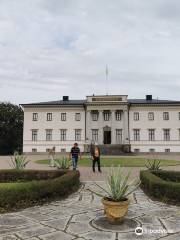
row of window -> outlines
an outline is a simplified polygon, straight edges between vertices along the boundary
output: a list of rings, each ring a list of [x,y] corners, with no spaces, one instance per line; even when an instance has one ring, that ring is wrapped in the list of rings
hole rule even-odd
[[[47,121],[52,121],[53,120],[53,116],[52,113],[47,113],[46,118]],[[66,121],[67,119],[67,114],[65,113],[61,113],[61,121]],[[81,114],[79,113],[75,113],[75,121],[80,121],[81,119]],[[32,118],[33,121],[38,121],[38,113],[33,113]]]
[[[149,141],[155,141],[155,129],[148,129],[148,133]],[[163,133],[164,141],[170,141],[170,129],[163,129]],[[140,129],[134,129],[133,132],[134,137],[134,141],[140,141]],[[179,140],[180,138],[180,128],[179,130]]]
[[[150,148],[149,151],[151,153],[153,153],[157,151],[153,148]],[[169,153],[171,151],[169,150],[171,149],[168,148],[164,149],[165,154],[166,153]],[[134,150],[135,153],[139,153],[140,151],[141,150],[137,148],[135,149]]]
[[[111,112],[108,110],[107,110],[103,112],[104,121],[109,121],[111,117]],[[99,112],[97,111],[91,111],[92,122],[93,121],[98,121],[99,116]],[[116,120],[119,121],[121,120],[121,111],[119,110],[118,109],[115,113]],[[67,114],[65,113],[61,113],[61,121],[66,121],[67,119]],[[81,119],[81,114],[79,113],[75,113],[75,121],[80,121]],[[52,113],[47,113],[47,121],[51,121],[53,120],[53,116]],[[32,118],[33,121],[38,121],[38,113],[33,113]]]
[[[104,122],[105,121],[110,121],[111,117],[111,111],[107,110],[105,111],[103,111]],[[93,111],[91,111],[91,115],[92,121],[98,121],[99,116],[99,112],[95,110]],[[121,121],[122,110],[117,110],[115,113],[116,122],[117,121]],[[134,121],[139,121],[140,119],[140,113],[138,112],[134,112]],[[155,119],[154,114],[154,112],[149,112],[148,115],[148,120],[154,121],[153,120]],[[169,112],[163,112],[163,120],[169,120]],[[67,114],[65,113],[61,113],[61,121],[66,121],[67,119]],[[75,113],[75,121],[80,121],[81,119],[81,114],[79,113]],[[38,113],[33,113],[33,118],[32,116],[33,121],[38,121]],[[52,121],[52,113],[47,113],[47,121]],[[178,118],[180,121],[180,111],[178,114]]]
[[[154,114],[154,112],[148,112],[148,120],[153,121],[155,119]],[[134,121],[139,121],[140,120],[140,116],[139,112],[134,112]],[[163,120],[169,120],[170,119],[169,114],[169,112],[163,112]],[[180,112],[178,112],[178,118],[180,121]]]
[[[153,153],[157,151],[153,148],[150,148],[149,151],[151,153]],[[65,148],[61,148],[63,149],[60,149],[61,153],[66,153],[66,149]],[[139,153],[140,151],[141,150],[137,148],[135,149],[134,150],[135,153]],[[171,151],[169,150],[171,149],[167,148],[163,150],[165,151],[164,152],[168,153]],[[32,148],[32,152],[35,153],[37,152],[37,148]],[[49,152],[51,150],[48,148],[46,148],[46,152]]]
[[[66,153],[66,149],[65,148],[61,148],[63,149],[60,149],[61,153]],[[35,153],[37,153],[37,148],[32,148],[32,152]],[[46,148],[46,152],[49,152],[51,149],[50,148]]]
[[[111,117],[111,111],[109,110],[105,110],[104,112],[103,110],[103,115],[104,121],[110,121]],[[99,112],[97,110],[93,110],[92,109],[91,114],[92,121],[98,121],[99,117]],[[120,110],[116,110],[115,113],[115,117],[116,121],[121,121],[121,116],[122,118],[121,114],[122,116],[122,111]]]
[[[46,132],[46,141],[52,141],[52,137],[53,131],[52,129],[47,129],[45,130]],[[60,132],[60,140],[62,141],[66,141],[67,130],[65,129],[61,129]],[[83,130],[79,129],[75,129],[74,132],[75,130],[75,141],[81,141],[81,131]],[[38,139],[38,131],[37,129],[33,129],[32,132],[32,141],[37,141]]]
[[[116,141],[117,143],[121,143],[122,141],[122,129],[116,129]],[[99,130],[97,129],[92,129],[92,139],[94,142],[98,142],[99,138],[98,134]],[[60,140],[62,141],[66,141],[67,139],[67,129],[61,129],[60,132]],[[51,129],[46,129],[46,141],[50,141],[52,140],[52,136],[53,130]],[[81,141],[81,129],[75,129],[75,141]],[[38,131],[37,129],[33,129],[32,132],[32,141],[37,141],[38,139]]]

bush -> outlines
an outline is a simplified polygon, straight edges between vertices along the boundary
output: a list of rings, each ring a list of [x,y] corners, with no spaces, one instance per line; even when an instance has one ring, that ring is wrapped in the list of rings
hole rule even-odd
[[[17,169],[21,170],[19,169],[24,169],[26,166],[30,161],[26,160],[26,156],[22,155],[21,156],[18,152],[14,152],[14,154],[11,158],[11,165],[13,169]]]
[[[155,159],[147,159],[146,164],[145,165],[148,170],[160,170],[161,164],[161,160]]]
[[[66,196],[78,188],[79,184],[79,171],[49,171],[27,170],[2,170],[0,173],[1,182],[2,182],[4,177],[4,183],[0,184],[0,211],[3,212],[9,210],[13,210],[18,208],[22,208],[45,202],[57,198]],[[20,180],[21,182],[14,182]],[[31,178],[31,181],[27,181]],[[22,183],[23,178],[25,180]]]
[[[144,170],[140,172],[141,186],[146,192],[155,197],[159,199],[167,202],[171,202],[180,203],[180,180],[179,182],[180,176],[180,172],[166,171],[154,171]]]
[[[153,172],[153,175],[154,173],[157,177],[158,176],[163,179],[168,181],[179,182],[180,184],[180,172],[176,171],[156,171],[158,172]]]
[[[55,167],[57,167],[59,169],[69,169],[72,164],[72,161],[70,160],[66,157],[62,157],[58,159],[53,160],[55,161],[54,162]]]

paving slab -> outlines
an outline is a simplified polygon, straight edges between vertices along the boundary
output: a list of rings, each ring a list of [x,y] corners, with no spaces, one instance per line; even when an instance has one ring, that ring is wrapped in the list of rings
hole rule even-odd
[[[0,240],[47,240],[107,240],[129,240],[133,239],[150,240],[180,240],[180,207],[166,204],[157,201],[153,201],[144,194],[142,190],[138,189],[135,193],[130,196],[130,204],[128,214],[127,214],[125,224],[119,228],[111,227],[107,224],[103,228],[101,219],[104,219],[104,213],[101,199],[88,190],[88,188],[95,189],[94,182],[83,182],[81,189],[67,198],[61,201],[56,201],[40,206],[33,207],[13,213],[3,214],[0,215]],[[137,235],[134,228],[141,227],[142,235]],[[104,182],[98,182],[98,184],[104,185]],[[137,222],[138,224],[133,225],[132,222]]]

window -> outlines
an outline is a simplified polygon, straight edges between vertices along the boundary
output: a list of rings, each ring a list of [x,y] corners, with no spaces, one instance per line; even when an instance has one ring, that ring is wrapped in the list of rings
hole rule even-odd
[[[64,149],[61,149],[61,153],[66,153],[66,149],[62,148]]]
[[[179,130],[179,141],[180,139],[180,128]]]
[[[134,141],[140,141],[140,129],[134,129]]]
[[[76,113],[75,116],[75,121],[80,121],[81,119],[81,114],[80,113]]]
[[[134,120],[137,121],[139,120],[139,113],[138,112],[134,112]]]
[[[163,112],[163,120],[169,120],[169,112]]]
[[[66,113],[61,113],[61,121],[66,121]]]
[[[154,120],[154,113],[153,112],[149,112],[148,115],[148,120],[152,120],[150,121]]]
[[[164,141],[170,141],[170,129],[165,129],[163,130],[164,132]]]
[[[104,121],[109,121],[110,119],[110,112],[111,111],[107,110],[103,112],[104,114]]]
[[[92,120],[93,121],[98,121],[99,114],[98,111],[94,110],[91,112]]]
[[[34,153],[37,152],[37,148],[32,148],[32,152]]]
[[[122,144],[122,129],[116,129],[116,143],[120,144],[121,142]]]
[[[32,141],[37,141],[37,134],[38,130],[34,129],[32,131]]]
[[[152,148],[150,149],[149,150],[150,153],[154,153],[155,151],[156,150]]]
[[[51,141],[52,139],[52,129],[46,129],[46,141]]]
[[[33,121],[37,121],[38,119],[38,113],[33,113]]]
[[[52,113],[47,113],[47,121],[52,121]]]
[[[81,141],[81,129],[75,129],[75,141]]]
[[[97,142],[98,142],[98,129],[92,129],[92,141]]]
[[[150,129],[148,130],[149,134],[149,141],[154,141],[155,139],[155,129]]]
[[[139,153],[140,151],[140,149],[134,149],[135,154],[136,153]]]
[[[165,152],[168,153],[170,152],[170,149],[165,149]]]
[[[62,141],[66,141],[66,134],[67,130],[65,129],[61,129],[60,132],[60,140]]]
[[[116,121],[120,121],[121,119],[121,111],[119,110],[117,110],[115,114],[116,116]]]

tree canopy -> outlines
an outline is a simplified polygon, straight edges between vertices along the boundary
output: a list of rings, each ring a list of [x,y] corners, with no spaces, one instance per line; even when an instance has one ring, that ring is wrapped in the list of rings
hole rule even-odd
[[[15,150],[16,151],[20,152],[22,151],[23,139],[23,112],[20,106],[12,104],[8,102],[0,102],[0,154],[2,155],[13,154]]]

